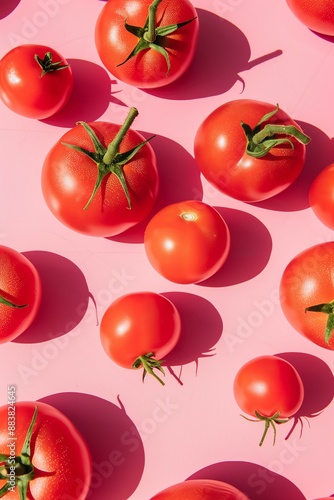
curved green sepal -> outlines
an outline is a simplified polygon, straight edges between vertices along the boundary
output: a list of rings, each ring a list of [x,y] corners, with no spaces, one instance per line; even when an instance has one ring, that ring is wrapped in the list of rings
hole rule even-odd
[[[147,374],[151,375],[157,380],[158,380],[161,385],[165,385],[162,379],[156,374],[154,370],[159,370],[164,376],[165,374],[164,370],[162,366],[165,360],[158,360],[153,357],[154,353],[151,352],[145,355],[139,356],[135,361],[132,366],[133,369],[143,368],[143,373],[142,380],[144,381]]]
[[[4,298],[4,297],[0,295],[0,304],[1,304],[14,308],[18,308],[18,309],[27,307],[29,305],[27,304],[17,304]]]
[[[37,54],[35,54],[34,58],[42,70],[41,77],[45,76],[48,73],[65,69],[69,67],[69,64],[62,64],[62,61],[53,62],[51,57],[53,57],[51,52],[47,52],[42,60]]]
[[[334,329],[334,300],[328,303],[322,303],[305,308],[305,313],[308,312],[319,312],[324,313],[328,315],[328,317],[324,334],[324,336],[326,344],[329,344],[329,342],[332,336]]]
[[[252,422],[256,422],[263,421],[265,424],[264,432],[263,433],[261,439],[258,446],[262,446],[263,443],[269,429],[269,427],[272,427],[274,436],[273,437],[273,445],[275,445],[276,439],[276,424],[280,424],[288,422],[290,420],[287,418],[279,418],[280,412],[276,412],[275,414],[270,417],[264,416],[259,413],[260,412],[254,411],[255,415],[258,419],[252,419],[242,415],[241,416],[247,420]]]

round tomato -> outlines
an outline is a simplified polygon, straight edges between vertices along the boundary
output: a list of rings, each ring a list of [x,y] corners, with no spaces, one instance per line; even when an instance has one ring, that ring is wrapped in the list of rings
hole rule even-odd
[[[70,420],[57,409],[45,403],[28,401],[24,403],[20,401],[0,407],[0,486],[6,500],[39,500],[69,498],[74,498],[78,500],[86,500],[89,489],[92,473],[91,455],[87,445],[81,435]],[[8,390],[9,398],[11,393],[11,386]]]
[[[129,0],[109,0],[103,8],[97,20],[95,31],[95,41],[97,50],[103,64],[116,78],[128,84],[141,88],[154,88],[166,85],[174,81],[182,75],[190,65],[196,49],[198,36],[198,21],[195,8],[189,0],[143,0],[136,2]]]
[[[202,173],[207,180],[220,191],[236,199],[247,202],[254,202],[261,201],[274,196],[281,192],[292,184],[302,171],[305,160],[305,145],[310,139],[303,134],[299,126],[282,110],[268,103],[247,99],[241,99],[225,103],[214,110],[201,124],[196,133],[194,143],[195,158]]]
[[[260,442],[260,447],[270,426],[274,429],[274,442],[275,444],[276,430],[275,424],[285,423],[298,411],[302,404],[304,396],[304,390],[302,381],[297,371],[290,363],[283,359],[272,355],[263,355],[250,360],[241,367],[235,376],[233,388],[235,400],[241,409],[247,414],[256,417],[257,421],[263,421],[265,424],[265,429]]]
[[[249,500],[246,495],[232,485],[216,480],[192,479],[194,480],[189,480],[170,486],[154,496],[149,500],[188,500],[192,499],[201,500]]]
[[[195,283],[208,278],[218,271],[226,260],[229,252],[230,244],[230,234],[226,223],[217,210],[203,202],[191,200],[175,203],[165,207],[152,217],[147,226],[144,235],[144,243],[147,256],[153,267],[163,276],[171,281],[178,283]]]
[[[311,207],[315,214],[322,223],[331,229],[334,229],[334,162],[321,171],[312,182],[309,192],[309,199]]]
[[[45,45],[25,44],[13,48],[0,60],[0,97],[6,106],[13,111],[28,118],[43,119],[50,117],[60,110],[69,101],[73,86],[73,77],[71,68],[66,60],[55,50]]]
[[[295,16],[306,26],[310,29],[318,33],[331,36],[334,36],[334,11],[332,2],[327,0],[287,0],[287,4]]]
[[[42,190],[46,203],[53,214],[64,224],[74,230],[87,235],[108,237],[121,233],[145,219],[153,208],[158,194],[159,180],[155,154],[149,143],[136,131],[129,128],[138,111],[132,107],[127,118],[122,126],[106,122],[96,122],[89,124],[81,122],[62,136],[52,148],[45,159],[42,171]]]
[[[181,328],[181,321],[179,313],[173,303],[162,295],[152,292],[136,292],[122,296],[114,301],[105,312],[102,318],[100,326],[100,335],[102,346],[109,357],[122,367],[133,369],[143,368],[143,380],[147,373],[152,374],[163,386],[164,383],[153,370],[157,370],[164,374],[162,366],[164,357],[174,348],[180,338]]]
[[[36,316],[40,306],[42,294],[42,287],[40,277],[34,265],[23,255],[17,251],[4,245],[0,245],[0,343],[4,343],[13,340],[25,331],[33,322]]]
[[[315,245],[303,251],[292,259],[283,272],[280,284],[280,301],[283,312],[288,321],[297,331],[316,344],[330,350],[334,350],[334,278],[333,274],[334,262],[334,241]]]

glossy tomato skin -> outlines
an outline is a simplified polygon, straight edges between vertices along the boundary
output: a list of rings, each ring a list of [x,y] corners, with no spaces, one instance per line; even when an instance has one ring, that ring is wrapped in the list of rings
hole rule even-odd
[[[47,52],[52,52],[52,59],[54,62],[61,61],[61,65],[68,65],[67,61],[56,51],[49,46],[32,44],[25,44],[13,48],[8,53],[4,55],[0,62],[0,97],[6,106],[14,112],[29,118],[38,119],[45,119],[53,115],[62,109],[68,101],[71,95],[73,87],[73,74],[70,66],[64,69],[50,72],[41,77],[42,70],[34,58],[36,53],[42,60]]]
[[[320,346],[330,350],[334,350],[334,335],[331,335],[328,344],[325,340],[325,332],[328,315],[321,312],[305,312],[305,308],[324,303],[330,303],[334,298],[334,279],[333,275],[334,261],[334,241],[318,244],[304,250],[294,257],[284,269],[280,283],[280,301],[282,310],[286,318],[293,328],[311,341]]]
[[[311,208],[320,221],[325,225],[331,229],[334,229],[334,162],[322,170],[313,181],[310,187],[309,194],[309,200]]]
[[[217,108],[206,117],[199,127],[195,136],[194,145],[195,158],[204,177],[218,190],[236,199],[246,202],[258,202],[272,197],[280,193],[292,184],[302,171],[305,162],[306,146],[292,137],[293,149],[287,144],[273,147],[263,158],[255,158],[246,153],[247,140],[241,122],[248,124],[251,128],[255,127],[262,117],[274,109],[273,105],[265,102],[248,99],[240,99],[225,103]],[[278,109],[277,113],[271,118],[270,123],[285,125],[292,125],[301,130],[294,120],[289,117],[282,109]],[[263,122],[262,128],[267,123]]]
[[[27,307],[15,308],[0,302],[0,343],[4,343],[13,340],[23,333],[33,322],[38,312],[40,306],[42,295],[42,284],[37,270],[33,264],[21,253],[7,246],[0,245],[0,296],[5,299],[18,306],[23,305]]]
[[[146,254],[153,267],[163,276],[171,281],[184,284],[200,282],[212,276],[222,267],[228,256],[230,247],[230,235],[228,227],[224,220],[217,210],[204,202],[193,200],[189,200],[172,204],[165,207],[152,217],[146,227],[144,235],[144,242]]]
[[[125,165],[123,171],[127,182],[132,205],[130,210],[125,194],[117,177],[113,174],[108,174],[103,180],[92,201],[86,210],[84,209],[93,191],[97,176],[97,166],[89,157],[66,146],[62,142],[77,145],[90,151],[94,151],[90,138],[82,125],[78,125],[68,131],[60,138],[49,152],[44,162],[42,173],[42,191],[47,205],[56,218],[71,229],[86,235],[106,237],[121,233],[142,221],[149,215],[156,201],[159,185],[159,177],[155,154],[150,144],[146,143],[129,163]],[[105,147],[113,140],[120,128],[120,125],[106,122],[95,122],[89,124]],[[130,150],[146,139],[136,131],[130,128],[121,142],[120,153]]]
[[[31,461],[35,471],[35,477],[29,483],[27,500],[39,500],[69,498],[74,498],[78,500],[85,500],[89,491],[92,473],[91,453],[84,439],[70,420],[57,409],[47,403],[27,401],[17,401],[15,405],[15,435],[17,439],[15,443],[15,451],[18,456],[22,449],[29,425],[31,423],[36,405],[38,406],[38,412],[32,435]],[[0,408],[0,453],[8,455],[9,451],[8,444],[8,414],[9,408],[6,404]],[[13,492],[9,491],[4,497],[9,500],[20,500],[18,488],[15,488]],[[4,485],[5,481],[0,479],[0,488]]]
[[[332,2],[325,0],[287,0],[287,4],[296,17],[306,26],[311,30],[324,35],[334,36],[334,11]]]
[[[232,485],[220,481],[207,479],[192,479],[194,480],[189,480],[170,486],[154,496],[149,500],[249,500],[249,498],[243,493]]]
[[[193,21],[166,37],[168,41],[164,47],[168,52],[170,60],[170,69],[167,75],[167,65],[164,56],[152,49],[144,50],[121,66],[117,66],[124,61],[132,51],[138,42],[138,38],[126,30],[124,26],[125,19],[131,25],[143,27],[148,15],[148,9],[153,0],[143,0],[136,2],[129,0],[109,0],[104,6],[97,20],[95,31],[95,41],[98,53],[105,67],[118,79],[130,85],[140,88],[157,88],[171,83],[180,77],[185,72],[192,62],[196,50],[198,35],[198,22],[196,10],[189,0],[162,0],[157,11],[157,26],[165,26],[194,19]]]

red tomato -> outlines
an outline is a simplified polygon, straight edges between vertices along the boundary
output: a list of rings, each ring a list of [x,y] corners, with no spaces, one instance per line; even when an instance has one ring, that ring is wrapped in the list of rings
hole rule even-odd
[[[33,322],[36,316],[40,306],[42,294],[42,287],[39,275],[35,267],[25,256],[13,249],[0,244],[0,343],[4,343],[13,340],[25,331]]]
[[[321,34],[332,36],[334,35],[334,11],[332,2],[327,0],[287,0],[287,4],[295,16],[305,25],[311,30]]]
[[[334,229],[334,162],[322,170],[317,176],[312,183],[309,192],[309,199],[311,207],[315,214],[322,223],[331,229]]]
[[[195,8],[189,0],[143,0],[136,2],[129,0],[109,0],[103,8],[97,20],[95,31],[95,41],[97,50],[102,62],[109,71],[117,78],[128,84],[141,88],[154,88],[166,85],[174,81],[182,75],[190,65],[196,49],[198,36],[198,21]],[[152,27],[148,19],[148,15],[152,16]],[[149,6],[154,7],[149,14]]]
[[[91,455],[86,443],[71,421],[55,408],[45,403],[37,402],[19,402],[0,407],[0,452],[1,456],[0,471],[0,488],[8,488],[5,498],[9,500],[39,500],[69,498],[74,498],[78,500],[85,500],[89,490],[92,473]],[[12,475],[15,464],[19,467],[16,470],[18,485],[11,488],[15,483],[15,476]],[[8,395],[12,394],[9,386]],[[33,428],[28,429],[31,423]]]
[[[225,103],[217,108],[202,122],[195,136],[194,145],[195,158],[204,177],[220,191],[236,199],[247,202],[254,202],[261,201],[274,196],[281,192],[292,184],[302,171],[305,160],[305,145],[310,139],[302,133],[299,126],[282,110],[268,103],[247,99],[241,99]]]
[[[260,442],[261,447],[270,425],[274,430],[274,443],[275,441],[276,431],[275,424],[279,424],[285,422],[298,411],[302,404],[304,396],[304,390],[302,381],[297,371],[290,363],[283,359],[272,355],[263,355],[250,360],[241,367],[235,376],[233,388],[235,400],[241,409],[247,414],[256,417],[258,421],[263,421],[265,424],[265,429]]]
[[[137,109],[132,108],[124,125],[122,126],[106,122],[96,122],[89,124],[82,122],[65,133],[56,143],[46,157],[42,172],[42,189],[45,200],[52,213],[64,224],[74,230],[87,235],[109,237],[124,231],[145,219],[150,213],[156,201],[159,183],[159,178],[154,151],[148,142],[137,132],[129,128],[123,137],[125,123],[126,129],[137,114]]]
[[[149,500],[192,500],[190,499],[199,500],[249,500],[247,496],[239,490],[233,486],[224,482],[208,479],[207,480],[201,479],[195,479],[191,480],[187,480],[169,487],[154,496]]]
[[[316,344],[330,350],[334,350],[334,337],[333,333],[334,325],[334,278],[333,274],[334,262],[334,241],[315,245],[303,251],[293,258],[284,270],[280,284],[280,301],[283,312],[288,321],[297,331]]]
[[[214,208],[202,202],[191,200],[175,203],[165,207],[152,217],[145,230],[144,241],[147,257],[154,268],[163,276],[171,281],[178,283],[195,283],[208,278],[218,271],[226,260],[229,252],[230,244],[230,237],[229,230],[223,218]]]
[[[164,385],[163,381],[154,373],[155,368],[164,373],[162,366],[163,359],[175,346],[180,338],[181,328],[180,315],[172,302],[162,295],[152,292],[136,292],[124,295],[114,301],[105,312],[102,318],[100,326],[100,336],[103,348],[109,357],[122,367],[138,369],[143,367],[143,379],[148,372]]]
[[[55,50],[45,45],[27,44],[18,46],[10,50],[0,61],[0,97],[6,106],[13,111],[28,118],[44,119],[53,115],[65,106],[70,97],[73,86],[73,77],[71,68],[65,59]]]

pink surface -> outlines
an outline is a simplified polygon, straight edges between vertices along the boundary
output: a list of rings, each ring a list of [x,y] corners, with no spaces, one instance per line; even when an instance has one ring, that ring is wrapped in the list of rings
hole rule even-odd
[[[90,500],[147,500],[161,489],[190,477],[220,479],[240,488],[253,500],[309,500],[334,494],[333,465],[334,457],[333,352],[318,347],[295,332],[283,316],[278,300],[278,288],[282,270],[297,253],[314,244],[331,240],[334,234],[317,220],[307,202],[308,187],[318,171],[333,161],[333,42],[308,30],[294,17],[283,0],[279,2],[235,0],[193,0],[199,16],[201,31],[197,55],[186,77],[168,89],[145,92],[118,82],[100,64],[93,38],[95,21],[105,2],[97,0],[15,0],[0,7],[0,58],[14,45],[22,43],[43,43],[52,46],[70,61],[76,81],[71,103],[58,116],[40,122],[15,115],[0,102],[1,125],[0,242],[24,253],[38,268],[44,287],[43,305],[33,326],[16,341],[2,345],[0,403],[7,404],[7,385],[16,385],[19,400],[43,400],[56,406],[72,419],[91,446],[94,469]],[[57,139],[78,120],[104,120],[122,123],[130,105],[140,110],[134,127],[145,135],[157,134],[152,144],[157,154],[163,184],[159,206],[182,199],[199,198],[220,210],[231,230],[231,253],[222,270],[202,285],[176,285],[159,276],[147,262],[143,244],[143,226],[112,239],[85,237],[62,226],[47,209],[40,190],[40,176],[44,157]],[[207,114],[224,102],[243,97],[278,103],[311,136],[304,173],[289,190],[273,199],[252,206],[219,194],[200,175],[193,157],[193,139],[198,127]],[[167,295],[179,309],[184,324],[183,339],[167,359],[166,387],[160,386],[152,377],[143,384],[139,373],[121,368],[108,359],[100,344],[98,322],[109,303],[124,293],[149,289]],[[301,374],[305,387],[305,400],[299,415],[303,419],[279,426],[275,447],[270,438],[259,448],[260,428],[241,418],[232,393],[233,379],[240,366],[251,358],[263,354],[279,354],[294,364]]]

